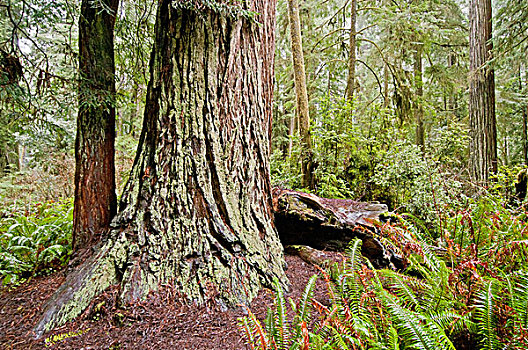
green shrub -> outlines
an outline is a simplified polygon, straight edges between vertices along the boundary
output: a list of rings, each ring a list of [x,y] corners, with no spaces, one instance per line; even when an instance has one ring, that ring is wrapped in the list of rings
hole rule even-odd
[[[35,275],[45,273],[65,264],[71,253],[71,244],[73,209],[72,199],[61,202],[53,202],[37,203],[31,207],[13,205],[0,211],[0,276],[3,280],[3,284],[16,283]]]
[[[409,213],[419,218],[430,227],[439,226],[439,220],[450,211],[465,204],[467,198],[463,193],[464,185],[456,176],[445,170],[440,163],[432,160],[423,155],[418,146],[412,144],[406,141],[402,141],[394,144],[386,154],[383,160],[378,163],[371,181],[382,189],[390,207],[395,211]]]

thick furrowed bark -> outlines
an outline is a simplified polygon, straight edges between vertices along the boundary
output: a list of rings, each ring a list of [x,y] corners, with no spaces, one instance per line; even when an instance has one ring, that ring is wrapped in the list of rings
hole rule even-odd
[[[148,90],[144,123],[136,160],[120,206],[120,211],[112,223],[113,231],[98,253],[67,280],[46,308],[45,316],[36,328],[41,332],[63,323],[83,310],[93,297],[113,283],[121,283],[121,299],[126,302],[143,298],[161,284],[171,283],[190,300],[199,303],[213,299],[222,305],[231,306],[251,300],[263,284],[270,285],[275,277],[285,282],[282,247],[272,223],[269,169],[273,52],[274,1],[255,0],[243,5],[258,14],[257,23],[245,18],[233,18],[208,10],[200,12],[179,9],[168,0],[161,3],[158,12],[155,46],[151,60],[151,79]]]
[[[115,76],[113,31],[119,0],[104,0],[105,11],[91,1],[83,0],[81,8],[81,14],[79,22],[79,70],[81,77],[79,88],[79,111],[77,121],[77,131],[75,147],[76,166],[75,175],[75,195],[73,229],[73,246],[74,250],[90,247],[97,240],[102,232],[106,232],[112,219],[116,213],[115,175],[114,154],[115,128]]]

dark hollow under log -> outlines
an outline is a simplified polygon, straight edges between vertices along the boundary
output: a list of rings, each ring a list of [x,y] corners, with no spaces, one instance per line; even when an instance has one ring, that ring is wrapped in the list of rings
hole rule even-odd
[[[362,239],[362,254],[370,260],[374,267],[381,268],[388,267],[392,265],[401,269],[401,259],[395,255],[376,238],[376,228],[372,221],[378,220],[381,214],[389,212],[385,204],[359,202],[346,199],[326,199],[311,194],[285,189],[273,188],[273,197],[274,221],[283,245],[306,245],[318,249],[340,251],[345,250],[351,240],[357,238]]]

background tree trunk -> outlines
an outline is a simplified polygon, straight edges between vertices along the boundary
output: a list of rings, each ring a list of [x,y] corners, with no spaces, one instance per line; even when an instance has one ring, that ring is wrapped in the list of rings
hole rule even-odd
[[[521,136],[522,144],[522,159],[525,165],[528,165],[528,104],[524,104],[521,108],[522,108],[522,138]],[[522,69],[522,64],[519,63],[518,81],[519,83],[519,93],[523,93]],[[526,74],[528,82],[528,70]]]
[[[73,250],[91,246],[101,233],[107,229],[116,212],[114,149],[115,135],[115,76],[113,32],[119,0],[103,0],[104,8],[89,0],[82,0],[79,24],[79,69],[80,73],[79,96],[79,111],[77,121],[77,131],[75,147],[76,166],[75,177],[75,190],[73,232]]]
[[[390,103],[389,96],[389,69],[387,63],[384,63],[383,65],[384,81],[384,85],[383,89],[384,93],[384,102],[383,106],[384,108],[388,108]]]
[[[155,42],[150,64],[151,78],[148,87],[143,129],[134,166],[124,192],[111,234],[94,255],[69,276],[45,307],[44,315],[36,328],[37,334],[63,323],[81,312],[95,296],[112,284],[121,283],[121,297],[124,302],[143,298],[161,284],[172,283],[179,292],[190,300],[200,303],[210,300],[229,306],[250,301],[263,284],[270,286],[274,278],[287,281],[283,270],[283,250],[272,222],[272,204],[269,168],[273,79],[275,1],[265,0],[247,1],[228,12],[216,12],[205,5],[191,9],[177,1],[163,0],[158,7]],[[229,15],[239,7],[258,14],[254,20],[241,14],[236,18]]]
[[[423,154],[425,151],[425,135],[423,119],[424,112],[423,107],[423,74],[422,59],[423,45],[419,43],[415,44],[414,61],[414,77],[415,93],[414,112],[416,124],[416,134],[415,141],[417,146],[419,146]]]
[[[470,72],[469,111],[471,141],[470,142],[470,174],[473,180],[482,183],[487,183],[490,173],[497,171],[497,139],[495,105],[495,92],[494,71],[488,64],[491,58],[492,45],[491,41],[492,33],[492,25],[491,21],[492,15],[491,0],[470,0],[470,32],[469,36],[470,52]]]
[[[522,133],[523,153],[523,160],[525,165],[528,165],[528,106],[523,107],[523,129]]]
[[[304,60],[299,12],[299,7],[298,0],[288,0],[291,39],[295,86],[299,127],[302,146],[302,160],[303,186],[309,188],[314,188],[315,184],[313,176],[313,155],[310,129],[309,106]]]
[[[448,104],[447,108],[450,114],[456,118],[456,119],[453,120],[459,120],[460,118],[460,114],[458,108],[458,99],[456,87],[451,87],[448,91]],[[457,62],[457,55],[453,52],[448,55],[448,68],[452,69],[456,64]]]
[[[356,37],[357,33],[356,32],[357,5],[357,0],[351,0],[351,13],[350,18],[351,24],[349,42],[349,50],[348,71],[348,75],[346,93],[348,102],[353,100],[356,88]]]

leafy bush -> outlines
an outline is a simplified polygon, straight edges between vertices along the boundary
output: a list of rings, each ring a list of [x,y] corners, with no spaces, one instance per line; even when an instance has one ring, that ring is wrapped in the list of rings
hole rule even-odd
[[[391,144],[391,124],[386,110],[380,109],[377,105],[373,105],[361,115],[357,110],[357,105],[342,98],[331,98],[327,96],[317,101],[317,112],[314,116],[311,130],[312,134],[316,184],[315,193],[323,197],[336,198],[374,199],[378,194],[369,180],[373,173],[375,166],[383,156],[387,149]],[[309,191],[301,188],[301,164],[300,140],[296,134],[288,140],[283,140],[276,136],[275,140],[277,145],[272,154],[271,165],[271,177],[274,185]],[[284,146],[291,144],[291,148]]]
[[[464,205],[467,199],[463,192],[464,185],[457,177],[447,171],[443,171],[441,164],[430,159],[423,155],[418,146],[402,141],[395,144],[386,154],[383,160],[378,163],[371,181],[385,191],[385,198],[392,209],[401,212],[406,212],[421,218],[428,225],[436,224],[445,211]]]
[[[71,253],[71,244],[73,209],[73,205],[71,200],[60,202],[52,202],[38,203],[30,207],[24,207],[13,205],[0,211],[0,276],[5,284],[18,282],[26,278],[49,271],[66,263]]]

